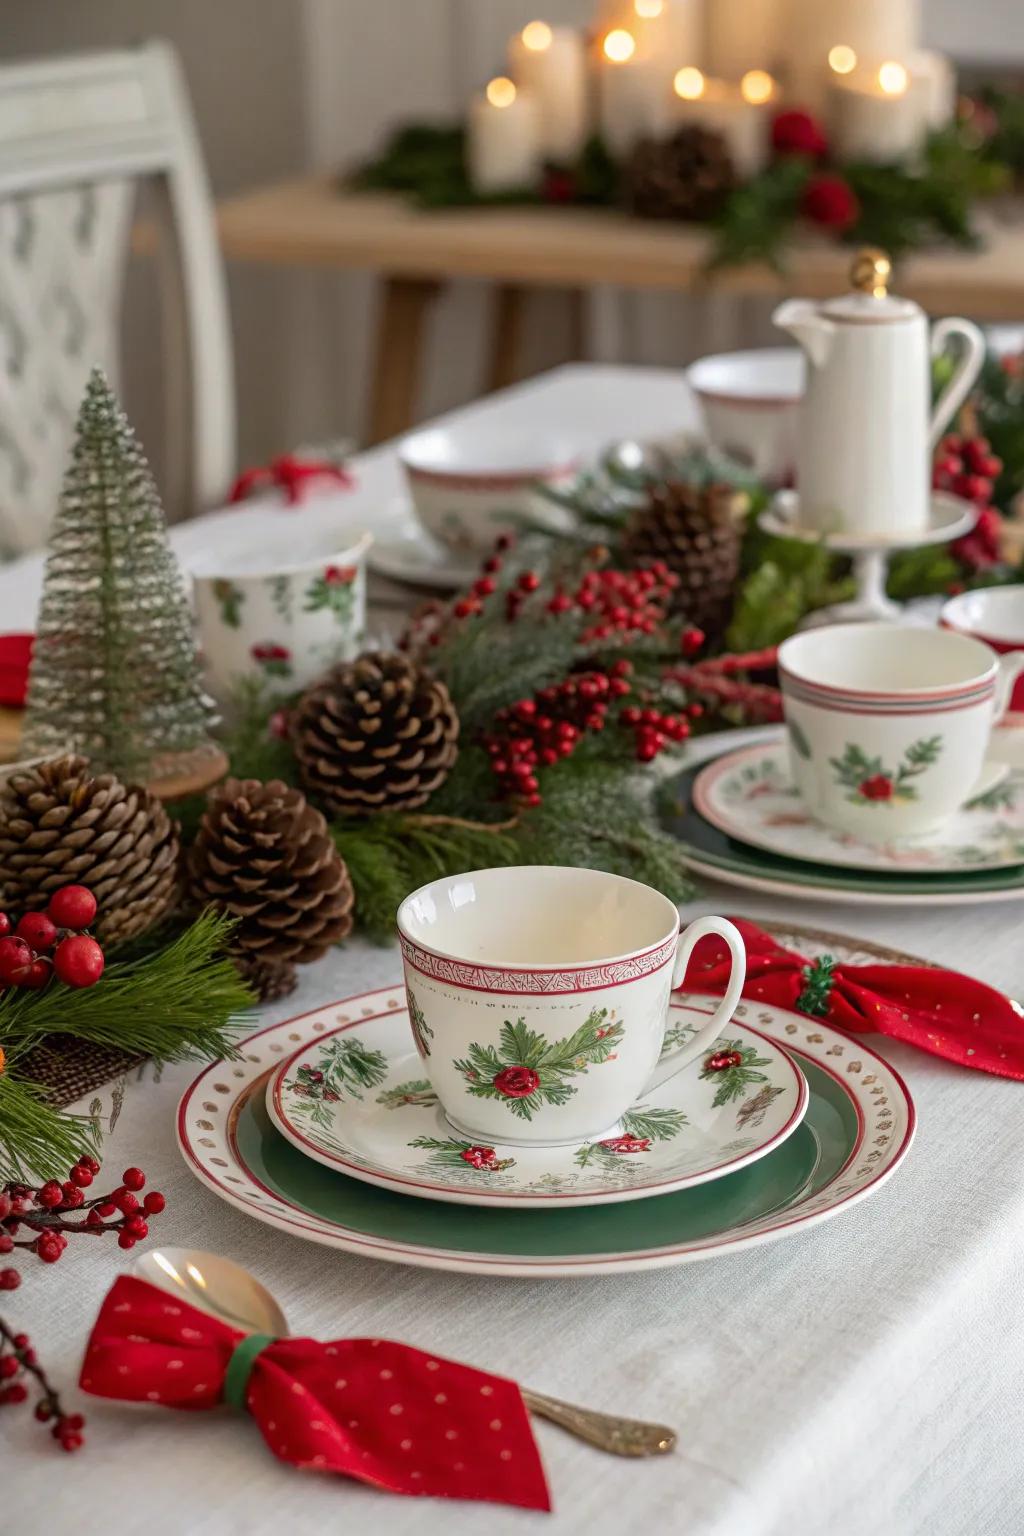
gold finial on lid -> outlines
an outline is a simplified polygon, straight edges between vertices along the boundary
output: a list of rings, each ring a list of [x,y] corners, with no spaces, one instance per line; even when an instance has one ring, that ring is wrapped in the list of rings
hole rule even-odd
[[[851,269],[851,280],[853,288],[857,291],[870,294],[877,298],[886,297],[892,268],[891,258],[880,248],[866,247],[859,251],[854,260]]]

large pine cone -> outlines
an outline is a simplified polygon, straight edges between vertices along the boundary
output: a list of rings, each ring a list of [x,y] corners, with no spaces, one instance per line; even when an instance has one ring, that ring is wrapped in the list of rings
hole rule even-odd
[[[172,909],[179,894],[179,843],[177,829],[161,802],[142,787],[127,786],[112,774],[91,775],[87,758],[67,755],[10,776],[0,786],[0,888],[3,905],[18,913],[43,907],[53,890],[70,883],[83,883],[93,892],[99,906],[93,929],[99,942],[112,945],[146,932]]]
[[[625,169],[625,196],[629,210],[640,217],[686,221],[704,221],[715,217],[737,185],[736,171],[724,135],[696,124],[681,128],[666,140],[643,139],[637,145]]]
[[[352,930],[354,893],[348,870],[330,838],[324,817],[308,803],[303,793],[278,781],[226,780],[212,791],[195,840],[188,854],[188,887],[191,900],[229,913],[239,921],[230,945],[240,969],[264,1000],[290,992],[295,984],[294,965],[318,959]]]
[[[624,554],[633,565],[663,560],[680,579],[672,608],[715,640],[721,637],[731,618],[739,575],[745,511],[749,503],[746,494],[725,485],[694,486],[676,481],[653,487],[645,504],[630,515],[623,539]]]
[[[291,739],[304,785],[335,813],[363,815],[380,811],[411,810],[423,804],[447,777],[457,758],[459,721],[445,685],[404,656],[396,653],[368,653],[351,662],[340,664],[305,693],[292,716]]]

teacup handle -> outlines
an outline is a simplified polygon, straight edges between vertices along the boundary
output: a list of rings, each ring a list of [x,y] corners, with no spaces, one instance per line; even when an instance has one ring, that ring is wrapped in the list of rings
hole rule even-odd
[[[679,936],[673,968],[672,989],[677,989],[682,983],[691,954],[698,941],[711,933],[723,938],[728,947],[732,963],[728,985],[722,1001],[706,1024],[695,1036],[659,1062],[645,1088],[646,1093],[660,1087],[711,1044],[729,1021],[741,997],[746,971],[746,958],[743,940],[737,928],[726,919],[710,915],[691,923]]]

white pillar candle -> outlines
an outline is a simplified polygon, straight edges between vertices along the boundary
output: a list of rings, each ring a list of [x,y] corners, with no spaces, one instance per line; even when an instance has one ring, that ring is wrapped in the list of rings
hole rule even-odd
[[[671,98],[662,70],[655,59],[638,57],[635,36],[625,29],[614,29],[603,38],[598,65],[601,133],[611,153],[618,157],[626,156],[640,138],[664,136],[672,125]]]
[[[477,193],[489,194],[528,188],[536,183],[541,167],[540,137],[540,117],[536,102],[517,90],[512,81],[504,77],[498,77],[489,83],[484,93],[471,101],[468,118],[467,157],[470,182]]]
[[[707,65],[712,75],[735,82],[752,69],[771,70],[775,65],[780,53],[781,0],[710,0],[707,18]]]
[[[902,162],[912,158],[920,149],[926,130],[923,80],[916,90],[906,69],[894,60],[883,64],[877,72],[860,71],[834,78],[829,87],[829,125],[834,149],[841,159],[883,162]]]
[[[674,114],[677,125],[696,124],[718,132],[725,139],[738,174],[748,180],[762,169],[767,159],[774,88],[773,78],[761,70],[748,72],[740,85],[704,76],[700,70],[691,66],[678,70],[675,80]]]
[[[569,27],[553,28],[543,21],[532,21],[511,40],[509,51],[511,72],[519,87],[537,103],[540,115],[540,149],[545,158],[558,162],[570,162],[578,157],[588,134],[587,74],[585,44],[581,33]]]
[[[782,0],[786,7],[782,34],[785,40],[787,94],[796,102],[818,111],[824,106],[829,86],[836,74],[848,74],[858,69],[877,70],[887,60],[905,60],[918,49],[920,38],[920,0]]]
[[[956,84],[955,71],[949,59],[938,52],[921,50],[911,55],[908,70],[915,89],[920,85],[927,127],[931,130],[943,128],[953,121],[956,111]]]

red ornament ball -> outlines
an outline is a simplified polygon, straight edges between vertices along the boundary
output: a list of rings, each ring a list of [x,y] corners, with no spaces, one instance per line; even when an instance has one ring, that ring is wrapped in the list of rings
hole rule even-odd
[[[69,885],[57,889],[50,898],[47,911],[50,918],[57,927],[79,930],[89,927],[97,913],[97,901],[91,891],[83,885]]]
[[[104,956],[100,945],[93,939],[85,935],[77,934],[61,940],[54,953],[53,966],[58,976],[65,984],[79,988],[90,987],[99,981],[104,969]]]
[[[50,950],[57,939],[58,933],[55,924],[45,912],[37,911],[25,913],[17,924],[16,933],[17,937],[21,938],[38,953]]]
[[[818,159],[827,153],[828,145],[823,129],[814,116],[804,110],[794,109],[781,112],[775,117],[772,126],[772,146],[776,154],[784,156],[801,155]]]
[[[820,227],[841,232],[850,228],[860,217],[861,208],[857,196],[843,177],[832,174],[823,174],[811,178],[804,190],[801,206],[803,214]]]

